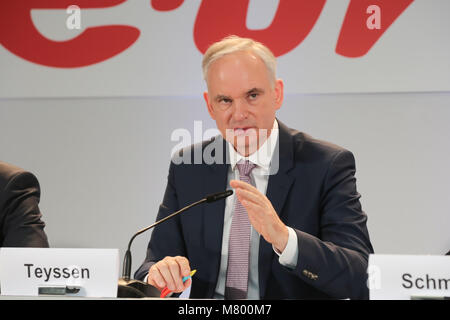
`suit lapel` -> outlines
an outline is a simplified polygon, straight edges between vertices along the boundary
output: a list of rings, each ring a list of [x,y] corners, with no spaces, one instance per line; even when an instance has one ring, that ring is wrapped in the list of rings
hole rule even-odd
[[[204,207],[204,244],[207,249],[211,251],[217,252],[220,257],[221,252],[222,236],[224,221],[225,200],[222,200],[207,204]],[[227,179],[228,165],[219,165],[215,164],[208,167],[208,174],[204,182],[204,193],[205,195],[226,190],[227,183]]]
[[[288,128],[277,119],[279,127],[279,140],[277,146],[274,151],[274,158],[272,158],[271,168],[274,168],[274,160],[276,163],[276,157],[278,154],[278,171],[273,173],[269,178],[266,196],[271,202],[278,215],[282,218],[282,210],[289,191],[295,179],[287,173],[293,167],[293,139],[289,132]],[[267,282],[271,271],[274,252],[271,245],[261,237],[260,241],[259,256],[259,278],[260,296],[264,297],[267,286]]]
[[[212,297],[214,293],[215,285],[216,284],[220,268],[223,229],[224,221],[225,201],[223,200],[206,204],[203,208],[203,246],[205,250],[204,254],[208,256],[208,265],[210,273],[209,276],[207,297]],[[212,164],[204,165],[205,174],[202,175],[203,181],[203,191],[204,195],[224,191],[227,186],[227,177],[229,165],[226,163],[227,155],[226,144],[221,136],[215,138],[213,143],[217,143],[216,150],[220,147],[223,153],[222,155],[217,155],[221,159]]]

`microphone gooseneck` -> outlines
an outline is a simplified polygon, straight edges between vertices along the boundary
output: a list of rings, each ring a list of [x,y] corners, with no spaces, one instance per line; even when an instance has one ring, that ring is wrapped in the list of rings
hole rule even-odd
[[[131,273],[131,266],[132,262],[131,251],[131,247],[132,243],[137,236],[149,230],[181,213],[193,207],[205,202],[208,203],[214,202],[225,198],[233,194],[233,190],[228,190],[212,194],[177,211],[162,219],[157,221],[151,225],[144,228],[135,233],[130,240],[128,244],[127,250],[124,257],[122,274],[122,278],[125,282],[130,281]]]

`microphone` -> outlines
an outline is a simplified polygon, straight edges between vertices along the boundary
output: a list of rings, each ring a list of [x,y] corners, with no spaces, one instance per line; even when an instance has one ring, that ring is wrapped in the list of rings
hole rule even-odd
[[[206,196],[206,202],[209,203],[217,201],[225,198],[233,194],[233,191],[231,190],[227,190],[223,192],[220,192]]]
[[[174,217],[175,216],[184,212],[193,207],[203,203],[211,203],[225,198],[233,194],[233,190],[228,190],[208,195],[204,198],[185,207],[175,212],[164,218],[157,221],[151,225],[144,228],[135,233],[129,241],[127,250],[124,257],[123,264],[122,277],[118,283],[118,297],[159,297],[160,293],[158,289],[144,282],[137,280],[131,280],[131,266],[132,262],[131,251],[131,245],[134,239],[139,235]]]

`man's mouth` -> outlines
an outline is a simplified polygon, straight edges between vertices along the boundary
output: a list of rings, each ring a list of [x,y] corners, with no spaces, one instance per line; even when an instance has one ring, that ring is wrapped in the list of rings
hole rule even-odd
[[[236,136],[247,135],[253,132],[254,133],[256,129],[253,127],[237,127],[239,128],[234,128],[234,135]]]

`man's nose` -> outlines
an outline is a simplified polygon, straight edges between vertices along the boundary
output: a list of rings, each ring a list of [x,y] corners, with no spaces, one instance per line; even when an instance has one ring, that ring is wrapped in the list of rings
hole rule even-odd
[[[232,116],[234,120],[239,121],[246,119],[248,115],[248,106],[247,102],[243,99],[236,99],[232,110],[233,113]]]

